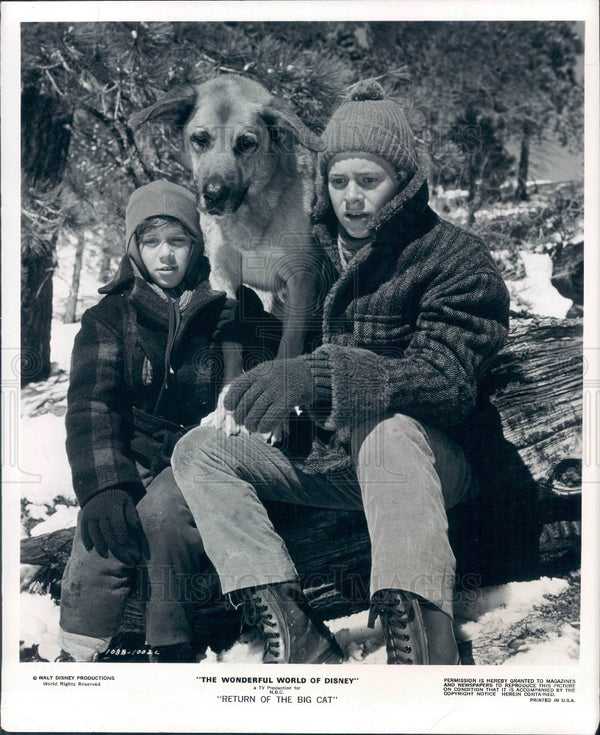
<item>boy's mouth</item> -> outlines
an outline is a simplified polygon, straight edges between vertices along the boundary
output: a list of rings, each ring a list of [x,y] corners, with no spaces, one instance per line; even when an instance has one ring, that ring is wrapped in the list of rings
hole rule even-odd
[[[364,225],[368,223],[371,218],[369,214],[365,213],[351,213],[347,212],[344,216],[348,223],[355,225]]]

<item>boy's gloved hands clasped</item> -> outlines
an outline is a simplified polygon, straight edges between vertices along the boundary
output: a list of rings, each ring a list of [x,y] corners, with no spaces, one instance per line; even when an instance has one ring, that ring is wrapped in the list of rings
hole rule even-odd
[[[232,383],[224,400],[225,409],[233,412],[235,422],[242,425],[252,433],[256,432],[264,434],[274,431],[277,427],[286,422],[291,412],[297,407],[310,407],[313,395],[313,378],[310,368],[300,357],[291,359],[275,360],[262,363],[238,378]]]
[[[102,557],[107,558],[109,550],[119,561],[132,566],[140,559],[140,542],[142,531],[142,527],[137,511],[129,494],[121,489],[111,489],[102,491],[88,500],[82,508],[81,527],[82,540],[86,549],[90,551],[95,547],[97,551]]]

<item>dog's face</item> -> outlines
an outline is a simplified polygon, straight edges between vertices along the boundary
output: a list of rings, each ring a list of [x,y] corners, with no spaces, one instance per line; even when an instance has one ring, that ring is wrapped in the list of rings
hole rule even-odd
[[[286,175],[294,159],[294,139],[313,151],[322,149],[321,142],[282,101],[275,99],[262,85],[242,77],[230,75],[217,77],[198,86],[188,86],[174,90],[149,108],[133,116],[130,122],[133,128],[149,119],[169,117],[176,118],[182,123],[186,149],[190,156],[200,212],[218,216],[235,212],[247,198],[264,192],[276,172],[279,180]]]
[[[219,98],[202,98],[184,128],[185,144],[190,155],[200,211],[213,215],[220,215],[235,212],[249,193],[262,191],[274,172],[281,165],[282,149],[276,144],[275,129],[269,128],[261,105],[228,95],[224,95]]]

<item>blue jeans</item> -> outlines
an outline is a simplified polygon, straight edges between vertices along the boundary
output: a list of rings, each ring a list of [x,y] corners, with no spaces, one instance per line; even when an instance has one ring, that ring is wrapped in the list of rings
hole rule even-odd
[[[170,645],[190,641],[191,635],[189,597],[182,585],[182,579],[189,580],[196,574],[203,556],[202,542],[192,516],[174,480],[171,468],[166,468],[147,486],[145,495],[137,506],[145,536],[144,550],[150,592],[146,607],[146,640],[152,646]],[[105,559],[94,549],[88,552],[82,543],[79,518],[71,554],[63,575],[60,611],[60,626],[63,632],[71,634],[70,639],[80,636],[99,640],[96,650],[101,651],[101,638],[107,642],[118,632],[127,600],[139,568],[127,566],[111,554]]]
[[[455,561],[449,542],[446,511],[465,497],[470,486],[471,472],[462,450],[442,432],[401,414],[395,414],[381,421],[361,424],[352,433],[353,470],[317,476],[299,472],[282,452],[255,436],[229,436],[210,427],[198,427],[186,434],[176,445],[172,460],[174,475],[196,522],[205,549],[219,576],[223,593],[242,588],[280,582],[296,578],[297,573],[284,542],[272,525],[261,499],[334,509],[364,509],[372,545],[371,593],[384,588],[404,589],[422,596],[451,616]]]

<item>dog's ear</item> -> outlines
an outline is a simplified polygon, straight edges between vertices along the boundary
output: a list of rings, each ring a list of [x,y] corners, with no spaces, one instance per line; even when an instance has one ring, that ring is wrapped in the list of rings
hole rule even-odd
[[[324,144],[318,136],[311,131],[283,100],[274,98],[270,103],[262,108],[262,116],[267,126],[277,128],[283,128],[290,131],[296,140],[302,145],[308,149],[318,152],[324,150]]]
[[[174,88],[167,92],[164,96],[148,107],[133,114],[129,119],[128,123],[131,129],[135,130],[147,121],[157,119],[170,120],[178,124],[182,124],[186,121],[193,109],[196,99],[196,89],[191,85],[182,85]]]

